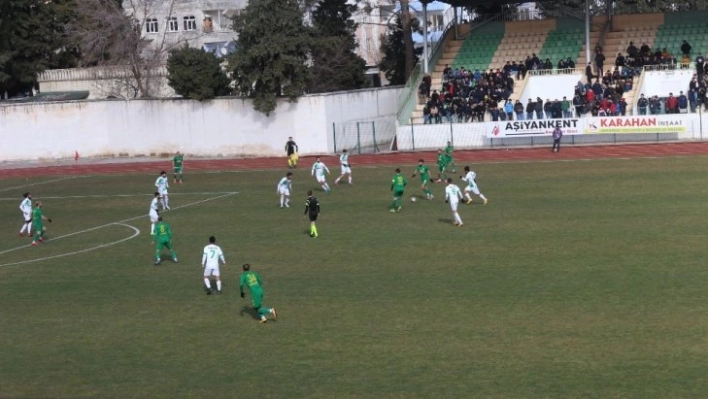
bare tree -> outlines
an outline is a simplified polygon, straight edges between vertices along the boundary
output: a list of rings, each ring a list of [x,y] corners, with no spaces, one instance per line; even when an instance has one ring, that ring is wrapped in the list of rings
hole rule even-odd
[[[166,72],[164,66],[169,50],[198,38],[199,34],[195,31],[165,34],[171,23],[178,24],[177,17],[173,17],[178,0],[124,0],[122,6],[115,0],[76,0],[76,9],[79,16],[76,23],[69,27],[69,34],[82,51],[83,67],[99,67],[91,69],[97,85],[102,95],[123,98],[140,98],[153,97],[159,94],[160,87],[164,85]]]

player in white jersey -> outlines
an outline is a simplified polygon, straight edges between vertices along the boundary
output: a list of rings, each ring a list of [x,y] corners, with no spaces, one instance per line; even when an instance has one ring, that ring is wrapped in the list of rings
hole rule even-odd
[[[470,170],[469,166],[465,166],[464,168],[466,175],[461,177],[462,180],[467,182],[467,185],[464,189],[464,195],[466,199],[466,203],[469,204],[473,202],[470,192],[478,196],[483,200],[483,204],[485,205],[488,203],[488,199],[481,193],[476,183],[476,173]]]
[[[312,167],[311,174],[316,177],[317,181],[321,186],[326,193],[330,192],[330,188],[326,181],[325,172],[330,175],[330,172],[326,165],[322,161],[321,163],[320,157],[317,157],[315,162]]]
[[[25,230],[28,237],[32,236],[31,232],[32,224],[32,198],[30,192],[23,193],[24,198],[19,206],[19,208],[23,215],[24,224],[23,225],[19,232],[19,236],[23,238]]]
[[[151,202],[149,212],[149,216],[151,224],[151,236],[154,236],[155,225],[158,221],[158,203],[160,196],[159,192],[155,192],[154,197]]]
[[[463,197],[461,190],[456,185],[452,183],[452,178],[448,178],[447,181],[448,184],[445,189],[445,201],[450,205],[453,215],[454,220],[454,224],[460,227],[464,224],[463,223],[457,210],[459,202]]]
[[[163,210],[170,210],[168,196],[169,180],[165,171],[162,171],[160,175],[155,182],[155,186],[157,187],[157,191],[160,195],[160,200]]]
[[[282,178],[279,182],[276,189],[276,193],[280,196],[280,208],[285,208],[283,207],[289,208],[290,197],[292,188],[292,178],[293,174],[290,172],[288,172],[285,177]]]
[[[220,247],[216,245],[216,238],[213,236],[209,236],[209,245],[205,246],[202,259],[202,263],[204,280],[207,296],[212,293],[210,277],[213,276],[216,278],[217,293],[221,295],[222,284],[220,278],[220,271],[219,267],[220,263],[225,265],[225,261],[223,253]]]
[[[335,185],[339,185],[339,182],[345,175],[348,176],[348,182],[351,186],[352,182],[352,178],[351,165],[349,164],[347,151],[345,148],[340,156],[341,169],[341,173],[339,177],[334,181]]]

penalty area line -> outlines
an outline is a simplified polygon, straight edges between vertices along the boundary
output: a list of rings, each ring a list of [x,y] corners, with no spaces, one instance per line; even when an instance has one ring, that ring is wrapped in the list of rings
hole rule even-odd
[[[47,243],[85,233],[97,230],[113,224],[121,224],[141,218],[148,218],[148,214],[143,214],[141,215],[117,221],[108,223],[98,226],[70,233],[50,239],[46,240]],[[232,192],[214,197],[208,198],[172,208],[167,213],[173,212],[177,210],[189,207],[211,201],[223,198],[237,194],[237,192]],[[0,255],[32,247],[29,245],[24,245],[2,251],[0,251]]]
[[[88,252],[116,245],[134,238],[140,234],[140,230],[133,226],[123,223],[116,222],[102,226],[102,227],[119,226],[123,226],[133,230],[133,234],[129,237],[114,241],[109,243],[103,244],[80,250],[56,255],[33,259],[9,263],[4,264],[0,264],[0,267],[11,266],[17,265],[37,262],[70,256]]]

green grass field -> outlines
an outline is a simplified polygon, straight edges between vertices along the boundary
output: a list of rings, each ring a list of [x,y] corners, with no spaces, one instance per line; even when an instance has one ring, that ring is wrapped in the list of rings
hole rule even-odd
[[[162,266],[154,266],[147,212],[156,175],[118,175],[0,180],[0,218],[3,226],[0,244],[0,397],[122,397],[435,398],[642,398],[705,397],[708,390],[708,296],[705,228],[708,156],[652,159],[475,164],[480,187],[491,202],[460,207],[465,227],[453,228],[449,209],[442,199],[443,185],[435,185],[435,201],[405,202],[401,214],[389,214],[391,167],[355,169],[356,186],[337,186],[331,194],[316,193],[322,205],[318,239],[309,238],[303,212],[304,193],[314,182],[307,170],[296,170],[294,204],[291,209],[278,209],[275,187],[284,170],[186,174],[186,184],[171,187],[171,210],[163,215],[173,229],[179,265],[164,256]],[[20,193],[29,190],[44,203],[45,214],[53,219],[46,243],[32,249],[27,238],[18,239]],[[277,306],[280,320],[262,325],[253,318],[248,301],[239,298],[237,278],[245,261],[264,277],[265,304]],[[202,289],[201,250],[213,233],[226,254],[224,294],[207,296]],[[410,179],[407,195],[420,194],[417,179]]]

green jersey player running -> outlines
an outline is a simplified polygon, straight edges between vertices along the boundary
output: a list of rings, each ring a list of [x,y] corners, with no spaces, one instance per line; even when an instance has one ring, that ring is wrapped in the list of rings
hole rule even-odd
[[[456,166],[454,162],[454,159],[453,154],[454,148],[451,142],[452,141],[448,141],[444,151],[447,157],[447,164],[450,165],[452,173],[456,173]]]
[[[277,319],[277,314],[275,308],[271,307],[272,308],[264,307],[262,304],[264,293],[263,291],[261,277],[256,273],[250,270],[250,264],[247,263],[242,266],[243,270],[239,280],[240,296],[245,299],[244,287],[248,286],[251,294],[252,304],[260,319],[260,323],[266,323],[268,319],[266,316],[270,314],[275,319]]]
[[[401,174],[401,170],[397,168],[394,175],[392,179],[391,188],[393,195],[393,200],[390,212],[394,213],[396,212],[400,212],[402,208],[402,199],[404,195],[405,187],[407,184],[406,178]]]
[[[430,177],[430,171],[427,165],[424,164],[424,160],[420,158],[419,164],[412,176],[413,178],[418,174],[420,175],[421,183],[421,188],[424,192],[427,200],[433,199],[432,193],[428,186],[431,180]]]
[[[446,171],[448,163],[448,157],[446,153],[439,149],[437,155],[437,159],[438,175],[437,182],[439,183],[447,180],[447,176]]]
[[[183,165],[183,154],[182,154],[178,151],[174,157],[173,158],[174,181],[173,179],[174,183],[183,183],[182,177]]]

